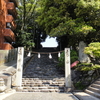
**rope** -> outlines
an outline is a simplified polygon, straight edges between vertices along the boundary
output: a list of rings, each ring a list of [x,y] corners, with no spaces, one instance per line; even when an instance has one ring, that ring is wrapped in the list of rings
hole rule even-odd
[[[39,54],[37,53],[42,54],[49,54],[60,53],[64,51],[63,49],[62,51],[52,52],[37,52],[33,51],[30,53],[36,53]]]
[[[50,54],[53,54],[58,53],[58,57],[60,57],[60,53],[64,51],[63,49],[62,51],[50,52],[39,52],[31,51],[31,53],[33,53],[38,54],[38,58],[41,58],[41,54],[49,54],[49,58],[52,59],[52,55]],[[26,49],[25,51],[27,51]],[[29,52],[29,51],[28,50],[28,52]]]

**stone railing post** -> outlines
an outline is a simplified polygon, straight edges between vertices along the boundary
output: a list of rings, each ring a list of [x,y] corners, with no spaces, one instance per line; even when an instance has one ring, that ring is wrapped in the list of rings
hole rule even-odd
[[[17,61],[17,66],[16,79],[15,84],[17,87],[21,87],[22,81],[23,68],[23,64],[24,52],[24,47],[18,47]]]
[[[70,48],[65,48],[65,84],[66,88],[71,88],[71,83],[72,85],[71,80],[71,74],[70,61]]]

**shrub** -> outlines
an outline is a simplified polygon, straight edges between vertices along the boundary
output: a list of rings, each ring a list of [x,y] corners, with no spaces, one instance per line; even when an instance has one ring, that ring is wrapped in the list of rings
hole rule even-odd
[[[81,83],[83,82],[76,82],[78,83],[74,83],[76,84],[74,85],[76,89],[81,90],[82,90],[86,87]]]
[[[58,65],[59,67],[63,67],[64,69],[65,63],[65,54],[66,53],[62,52],[60,58],[57,60],[59,61]],[[70,55],[70,57],[71,63],[76,62],[74,61],[78,60],[78,56],[76,51],[75,50],[71,50]]]
[[[90,43],[87,48],[86,46],[84,52],[84,53],[89,54],[87,55],[92,56],[96,58],[100,58],[100,42],[92,42],[94,43]]]
[[[65,58],[65,54],[66,53],[62,52],[58,60],[59,61],[58,66],[60,67],[64,67],[65,63],[64,64]]]
[[[74,66],[75,69],[73,70],[77,72],[77,76],[76,77],[73,81],[74,85],[76,89],[85,89],[83,88],[89,86],[93,81],[94,83],[94,79],[95,81],[100,75],[100,43],[98,42],[93,42],[95,43],[91,43],[87,46],[89,47],[85,47],[84,52],[86,55],[87,53],[91,60],[91,63],[79,63],[75,68]]]
[[[78,60],[78,56],[76,51],[75,50],[71,50],[70,56],[71,58],[71,63],[76,62],[74,61]]]

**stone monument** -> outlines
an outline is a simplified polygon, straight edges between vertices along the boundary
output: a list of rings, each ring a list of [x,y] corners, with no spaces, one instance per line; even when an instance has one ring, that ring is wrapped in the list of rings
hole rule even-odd
[[[82,40],[79,44],[79,61],[81,62],[85,62],[89,63],[90,61],[90,60],[87,54],[84,53],[84,49],[86,46],[86,45]]]

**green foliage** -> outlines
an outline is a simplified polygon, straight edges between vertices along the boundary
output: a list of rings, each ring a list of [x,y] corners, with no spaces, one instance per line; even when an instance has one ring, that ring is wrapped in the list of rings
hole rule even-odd
[[[80,69],[84,71],[87,70],[87,71],[90,70],[96,70],[100,69],[100,62],[99,64],[100,58],[100,42],[92,42],[94,43],[90,43],[87,48],[86,46],[84,52],[84,53],[88,54],[90,57],[91,61],[93,61],[93,65],[90,67],[84,67],[84,66]],[[92,59],[96,58],[95,59],[95,60]]]
[[[34,0],[19,0],[20,3],[19,4],[17,10],[18,16],[16,20],[17,25],[16,34],[16,46],[18,47],[19,46],[23,46],[27,48],[31,48],[34,47],[34,40],[33,40],[35,32],[34,31],[36,30],[34,30],[36,22],[35,24],[35,17],[34,19],[35,13],[35,9],[37,2]]]
[[[34,47],[34,42],[33,41],[32,34],[31,33],[27,33],[22,31],[20,35],[18,35],[17,39],[20,41],[16,41],[17,45],[22,46],[26,48],[29,48]]]
[[[71,50],[70,56],[71,58],[71,63],[76,62],[74,61],[78,60],[78,56],[76,51],[75,50]]]
[[[68,36],[69,45],[76,46],[80,40],[82,40],[88,43],[95,41],[100,41],[99,29],[100,23],[100,0],[50,0],[18,0],[20,1],[20,5],[18,7],[18,18],[16,21],[18,25],[16,33],[18,37],[20,29],[22,31],[26,31],[24,32],[33,34],[33,38],[34,37],[35,31],[41,27],[42,30],[46,32],[46,34],[47,34],[54,37]],[[28,38],[27,42],[29,40]]]
[[[96,58],[100,58],[100,42],[92,42],[94,43],[90,43],[87,48],[86,46],[84,52],[84,53],[89,54],[87,55],[94,56]]]
[[[60,67],[64,67],[65,65],[65,56],[64,52],[62,52],[60,58],[58,59],[59,61],[58,66]],[[70,55],[71,59],[71,63],[75,62],[74,61],[78,60],[78,56],[76,51],[72,50],[71,49]]]
[[[81,71],[88,71],[100,69],[100,65],[96,65],[89,67],[83,66],[81,67]]]
[[[76,70],[83,71],[88,71],[100,69],[100,65],[95,64],[95,65],[92,63],[81,63],[76,66]]]
[[[38,13],[40,14],[38,15],[36,20],[46,32],[46,34],[47,34],[54,37],[60,37],[65,35],[70,37],[69,38],[70,45],[75,45],[79,42],[78,41],[82,40],[88,43],[90,43],[92,41],[100,41],[100,36],[97,36],[99,32],[100,20],[100,0],[51,0],[53,1],[47,0],[42,0],[38,2],[39,8]],[[72,40],[73,38],[73,43],[71,42]]]
[[[100,65],[95,65],[92,63],[79,63],[75,68],[74,66],[74,71],[75,71],[77,76],[76,79],[73,79],[73,83],[76,89],[82,89],[83,90],[84,89],[92,83],[93,83],[93,81],[97,79],[100,75],[99,73],[100,71]]]
[[[94,27],[87,25],[86,25],[84,21],[81,21],[84,19],[80,18],[81,19],[77,18],[79,19],[73,20],[72,19],[67,21],[64,23],[60,23],[59,26],[58,25],[55,29],[54,27],[49,34],[52,36],[56,36],[54,35],[59,36],[61,36],[66,34],[66,33],[70,35],[74,35],[72,34],[77,35],[81,34],[79,35],[83,34],[81,35],[86,36],[89,32],[93,32],[96,30],[92,28]],[[80,20],[80,24],[79,22]]]
[[[58,60],[59,61],[58,66],[60,67],[64,67],[65,63],[64,64],[65,58],[65,56],[64,52],[62,52]]]
[[[79,82],[78,80],[78,82],[74,84],[75,88],[79,90],[82,90],[86,87],[81,83],[83,82]]]

